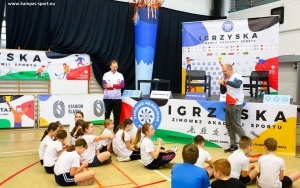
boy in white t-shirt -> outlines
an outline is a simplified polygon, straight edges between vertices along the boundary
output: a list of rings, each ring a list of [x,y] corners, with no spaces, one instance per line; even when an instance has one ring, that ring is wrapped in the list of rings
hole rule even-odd
[[[194,143],[198,148],[199,152],[199,156],[196,163],[194,164],[199,167],[200,167],[205,169],[207,174],[209,178],[213,176],[213,163],[211,155],[205,150],[204,149],[204,143],[205,141],[203,137],[204,136],[198,135],[194,137]],[[204,168],[204,162],[208,164],[210,166],[207,166]]]
[[[283,159],[279,157],[276,156],[274,152],[276,151],[277,147],[277,141],[273,138],[267,138],[264,142],[265,154],[261,156],[258,160],[260,171],[259,177],[258,180],[258,185],[263,188],[291,188],[294,181],[295,181],[300,178],[300,172],[296,171],[292,173],[287,176],[284,176],[285,164]]]
[[[250,165],[249,163],[257,162],[259,160],[256,158],[249,158],[245,155],[248,155],[252,150],[252,139],[246,136],[242,136],[239,143],[239,148],[241,148],[235,151],[228,157],[228,161],[229,161],[231,166],[231,170],[230,177],[240,179],[245,185],[249,185],[255,183],[258,172],[253,164]]]

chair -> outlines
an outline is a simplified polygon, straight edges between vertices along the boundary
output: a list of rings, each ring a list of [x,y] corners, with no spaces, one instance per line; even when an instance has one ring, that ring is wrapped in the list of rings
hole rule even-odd
[[[245,90],[250,90],[250,94],[252,98],[253,96],[253,89],[255,89],[255,97],[259,96],[258,95],[258,88],[264,88],[265,92],[269,94],[270,94],[269,74],[269,71],[252,71],[250,76],[242,76],[244,77],[248,77],[249,79],[249,84],[243,84],[244,91]]]
[[[208,91],[208,95],[210,98],[211,94],[211,76],[207,75],[205,70],[187,70],[186,74],[186,83],[185,92],[190,91],[191,91],[191,87],[204,87],[204,91],[205,93],[207,89]],[[194,81],[199,81],[197,82],[192,82]]]

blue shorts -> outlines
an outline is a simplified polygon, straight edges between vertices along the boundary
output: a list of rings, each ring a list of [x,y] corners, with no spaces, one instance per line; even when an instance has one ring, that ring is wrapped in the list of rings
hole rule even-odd
[[[74,176],[71,176],[70,173],[62,173],[64,174],[56,175],[54,173],[55,179],[57,184],[61,186],[71,186],[78,185],[75,183],[75,179]]]
[[[111,162],[111,157],[105,161],[102,162],[98,160],[100,159],[97,158],[97,156],[96,154],[92,162],[88,164],[88,167],[94,167],[101,166],[106,164],[110,164]]]

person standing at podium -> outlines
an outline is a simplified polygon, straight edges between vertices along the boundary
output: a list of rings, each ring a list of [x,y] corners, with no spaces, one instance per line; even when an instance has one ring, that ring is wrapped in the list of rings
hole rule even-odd
[[[118,130],[120,116],[122,100],[121,97],[121,89],[123,89],[125,85],[123,75],[117,71],[118,67],[118,61],[113,59],[110,63],[110,68],[111,70],[105,73],[102,80],[102,85],[104,89],[104,95],[103,99],[105,106],[105,119],[109,119],[111,114],[111,112],[113,112],[114,120],[114,133],[116,133],[117,128]]]
[[[234,72],[231,64],[223,64],[222,67],[222,72],[224,76],[219,80],[220,90],[221,94],[225,94],[226,92],[226,107],[225,111],[226,115],[226,126],[230,140],[230,146],[229,148],[224,150],[224,152],[232,152],[238,149],[237,143],[236,140],[236,134],[240,137],[245,136],[245,132],[242,127],[241,124],[241,118],[242,106],[244,98],[243,87],[243,80],[241,75],[237,73]]]

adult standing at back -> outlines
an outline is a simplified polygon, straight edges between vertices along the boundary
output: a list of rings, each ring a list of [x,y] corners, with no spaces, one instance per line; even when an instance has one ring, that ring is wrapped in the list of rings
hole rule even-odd
[[[118,61],[113,59],[110,63],[110,68],[111,70],[105,73],[102,80],[102,85],[104,89],[104,95],[103,99],[105,106],[105,119],[109,119],[111,114],[111,112],[113,112],[114,120],[114,133],[118,129],[120,116],[122,100],[121,99],[121,89],[123,89],[125,85],[123,75],[117,71],[118,67]]]
[[[229,148],[224,150],[226,152],[232,152],[238,149],[236,139],[236,134],[240,137],[245,136],[245,132],[242,127],[241,124],[241,118],[242,106],[244,98],[243,87],[243,80],[241,75],[237,73],[234,72],[231,64],[226,64],[222,65],[222,72],[224,76],[219,80],[220,90],[221,93],[224,94],[226,93],[226,107],[225,111],[226,115],[226,126],[230,140],[230,146]]]

